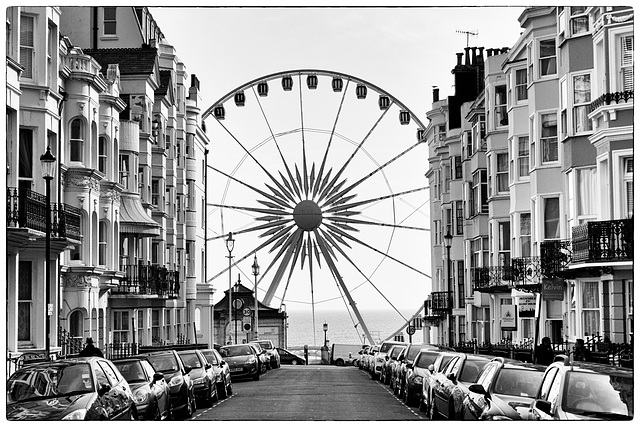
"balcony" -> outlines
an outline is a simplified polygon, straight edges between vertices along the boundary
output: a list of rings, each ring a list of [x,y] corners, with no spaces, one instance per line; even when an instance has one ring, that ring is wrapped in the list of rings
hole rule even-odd
[[[113,294],[130,294],[142,296],[156,296],[166,298],[177,298],[179,295],[180,284],[179,279],[179,272],[170,270],[166,268],[155,264],[149,265],[144,265],[125,265],[120,268],[125,272],[125,276],[121,281],[117,288],[112,291]]]
[[[435,314],[443,313],[447,313],[451,311],[453,307],[453,292],[433,292],[431,295],[431,311]]]
[[[572,227],[572,263],[576,263],[629,261],[633,260],[633,219],[625,219],[623,220],[593,221]]]
[[[540,254],[542,273],[546,278],[560,277],[572,261],[573,256],[572,253],[571,242],[567,240],[547,240],[540,243]]]
[[[473,290],[476,291],[486,293],[497,293],[510,291],[513,275],[510,266],[494,266],[490,267],[472,268]]]
[[[543,275],[542,258],[540,257],[521,257],[512,259],[511,269],[513,274],[512,279],[512,287],[523,292],[540,292]]]
[[[24,228],[39,231],[45,233],[47,212],[46,197],[29,189],[19,188],[7,188],[7,228]],[[50,203],[51,223],[51,237],[56,238],[67,238],[79,241],[82,237],[80,224],[81,216],[81,210],[64,203]]]
[[[618,104],[622,101],[626,103],[635,96],[633,91],[622,91],[620,92],[607,93],[602,95],[593,101],[589,106],[589,113],[596,111],[599,107],[607,106],[613,103]]]

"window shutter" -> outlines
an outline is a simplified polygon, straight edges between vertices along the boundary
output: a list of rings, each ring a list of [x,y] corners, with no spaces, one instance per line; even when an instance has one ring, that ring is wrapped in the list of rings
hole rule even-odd
[[[633,36],[626,36],[621,38],[622,46],[621,64],[622,84],[622,90],[627,91],[633,91],[633,40],[634,42]]]
[[[34,37],[34,21],[33,17],[25,16],[21,16],[20,29],[20,64],[24,67],[23,78],[33,78],[33,59]]]

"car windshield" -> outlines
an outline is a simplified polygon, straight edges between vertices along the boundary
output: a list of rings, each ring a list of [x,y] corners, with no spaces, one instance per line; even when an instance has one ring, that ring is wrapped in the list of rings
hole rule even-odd
[[[44,366],[37,366],[16,372],[7,382],[7,402],[12,403],[33,400],[38,400],[56,397],[90,393],[95,390],[89,363],[69,364],[48,364]]]
[[[412,361],[420,351],[423,347],[416,346],[412,346],[406,353],[405,358],[407,360]]]
[[[502,368],[499,372],[494,385],[494,393],[508,395],[534,398],[542,379],[544,372],[542,371],[519,369]]]
[[[613,373],[597,373],[572,371],[567,373],[566,384],[563,395],[562,409],[570,413],[594,416],[603,415],[617,415],[625,417],[633,417],[633,379],[631,375],[617,375]]]
[[[253,353],[249,345],[241,345],[243,346],[222,347],[220,352],[223,357],[232,357],[239,356],[252,355]]]
[[[114,364],[128,383],[144,382],[148,380],[147,379],[143,369],[140,361],[135,361],[117,362],[117,360]]]
[[[420,352],[416,358],[415,365],[416,367],[425,368],[425,369],[429,367],[429,365],[433,364],[437,358],[438,357],[438,353],[434,352]]]
[[[386,353],[397,343],[384,343],[380,346],[380,350],[378,350],[382,353]]]
[[[178,363],[173,354],[162,354],[158,355],[151,355],[147,357],[149,361],[156,370],[156,371],[164,373],[172,373],[178,371],[179,369]]]
[[[196,353],[179,353],[179,355],[183,363],[192,367],[193,368],[201,368],[202,366],[201,362]]]
[[[214,365],[218,363],[214,352],[212,351],[202,351],[202,353],[209,364],[214,364]]]
[[[262,348],[270,350],[274,348],[273,347],[270,342],[267,341],[267,342],[260,341],[258,342]]]
[[[481,369],[490,361],[488,360],[473,360],[467,359],[464,364],[461,371],[459,379],[462,382],[475,382]]]
[[[391,350],[390,357],[397,357],[402,352],[403,348],[404,347],[395,347]]]

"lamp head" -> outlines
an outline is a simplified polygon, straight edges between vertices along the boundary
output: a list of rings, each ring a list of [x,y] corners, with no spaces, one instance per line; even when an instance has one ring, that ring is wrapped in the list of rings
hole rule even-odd
[[[226,241],[226,245],[229,252],[232,252],[234,248],[234,245],[235,241],[233,238],[233,233],[231,232],[229,232]]]
[[[445,245],[448,247],[451,247],[453,237],[450,232],[449,230],[448,230],[444,237],[445,241]]]
[[[46,151],[42,156],[41,154],[40,158],[42,169],[42,175],[44,179],[52,179],[55,174],[55,168],[56,160],[55,156],[51,153],[49,145]]]
[[[325,323],[323,325],[323,331],[326,331],[324,332],[328,331],[328,325],[329,324]]]
[[[260,267],[257,261],[257,257],[255,253],[254,254],[254,259],[252,267],[252,271],[254,276],[258,276],[260,273]]]

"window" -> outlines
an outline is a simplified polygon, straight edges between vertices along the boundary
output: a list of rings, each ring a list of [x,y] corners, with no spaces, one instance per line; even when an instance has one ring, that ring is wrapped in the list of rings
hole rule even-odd
[[[56,27],[50,24],[49,24],[48,28],[47,43],[47,85],[51,88],[55,87],[57,80],[57,75],[54,66],[57,57],[56,55],[58,47],[58,39],[57,34]]]
[[[487,188],[487,172],[484,168],[473,173],[472,182],[470,183],[469,204],[469,216],[474,216],[481,213],[488,213]]]
[[[116,35],[116,7],[103,7],[104,19],[104,35]]]
[[[84,126],[83,121],[79,118],[75,118],[71,123],[70,146],[70,161],[83,162],[84,131]]]
[[[573,36],[590,32],[589,31],[589,20],[588,16],[586,12],[587,7],[583,6],[579,6],[575,7],[571,6],[570,9],[570,23],[571,33]]]
[[[458,342],[462,342],[465,341],[466,333],[466,325],[465,316],[457,316],[458,324]],[[464,294],[462,294],[460,308],[464,308]]]
[[[433,199],[436,200],[440,200],[440,184],[441,174],[439,169],[434,171],[433,180],[433,192],[434,190]]]
[[[159,245],[157,242],[153,242],[152,245],[151,255],[152,259],[151,260],[152,264],[158,264],[159,262],[158,256],[159,252]]]
[[[527,82],[527,70],[525,69],[515,70],[515,89],[516,101],[520,101],[528,99]]]
[[[17,324],[18,332],[18,342],[31,342],[31,327],[33,296],[33,285],[32,268],[33,266],[31,261],[24,261],[20,260],[18,267],[18,320]]]
[[[458,259],[456,270],[457,274],[458,296],[458,308],[465,308],[465,276],[464,261]],[[461,332],[464,333],[464,326],[463,329]],[[463,327],[465,322],[462,321]],[[460,338],[461,342],[464,339]]]
[[[107,163],[107,149],[108,151],[107,142],[107,138],[104,136],[99,136],[99,142],[98,165],[98,170],[106,175]]]
[[[510,222],[498,222],[498,265],[504,267],[509,267],[511,263],[510,257],[511,251]]]
[[[100,221],[99,226],[99,257],[98,264],[102,266],[106,266],[107,250],[107,223],[104,221]]]
[[[549,39],[547,40],[542,40],[539,42],[540,70],[540,77],[556,74],[556,44],[555,39]]]
[[[518,144],[518,157],[517,159],[518,175],[521,179],[523,177],[529,176],[529,136],[521,136],[517,138]]]
[[[560,215],[560,211],[559,198],[555,197],[545,198],[543,206],[544,206],[544,239],[558,239],[560,236],[559,223]]]
[[[463,234],[464,218],[464,214],[463,201],[455,201],[455,211],[456,223],[456,227],[455,231],[457,235],[461,235]]]
[[[455,156],[454,155],[453,160],[454,179],[461,179],[463,175],[462,170],[462,156]]]
[[[591,122],[588,117],[589,109],[589,105],[591,102],[591,83],[589,74],[582,75],[573,76],[573,129],[574,133],[586,132],[592,130]]]
[[[113,310],[113,342],[117,344],[118,343],[128,343],[129,325],[129,312],[125,311]]]
[[[137,339],[136,341],[140,344],[141,344],[145,343],[144,336],[144,330],[145,332],[144,323],[144,317],[145,311],[142,309],[138,309],[137,314]]]
[[[152,196],[152,204],[158,206],[159,200],[159,180],[153,178],[152,183],[152,188],[151,192]]]
[[[621,38],[621,52],[620,73],[622,85],[621,91],[634,91],[633,76],[633,61],[634,35],[628,35]]]
[[[25,178],[31,181],[33,177],[33,130],[20,128],[19,133],[19,153],[18,176],[21,181]]]
[[[444,141],[446,138],[446,125],[438,125],[438,141]]]
[[[508,178],[509,174],[508,167],[508,153],[500,153],[496,155],[497,168],[496,172],[496,176],[497,192],[508,192],[509,190],[508,186],[509,182]]]
[[[443,210],[442,215],[444,219],[444,223],[443,232],[448,233],[452,232],[452,212],[450,208],[443,208]]]
[[[584,282],[582,285],[582,330],[585,335],[597,335],[601,332],[601,328],[599,326],[600,310],[599,299],[599,282]]]
[[[152,343],[159,343],[161,342],[160,333],[160,322],[159,317],[160,313],[159,309],[153,309],[152,312],[152,323],[151,327],[152,339]]]
[[[586,216],[590,218],[582,218],[585,219],[595,220],[597,214],[595,205],[596,195],[596,168],[589,168],[585,169],[576,169],[577,183],[577,193],[578,197],[577,204],[577,213],[578,217],[582,217]]]
[[[531,256],[531,213],[520,213],[520,256],[525,257]]]
[[[474,122],[472,126],[472,154],[478,151],[482,151],[486,150],[485,131],[486,131],[485,122],[485,116],[480,114],[478,121]]]
[[[496,127],[500,126],[504,126],[508,125],[507,104],[507,94],[505,85],[495,86],[495,120],[494,124]]]
[[[471,268],[489,267],[489,242],[488,237],[479,237],[471,241]]]
[[[30,16],[21,15],[20,20],[20,64],[24,69],[21,75],[22,78],[29,79],[34,79],[34,59],[35,55],[34,28],[34,17]]]
[[[119,173],[120,177],[120,184],[127,189],[128,189],[129,168],[129,156],[127,155],[122,155],[121,153],[120,158],[120,169]]]
[[[542,157],[542,162],[553,162],[558,161],[558,151],[557,128],[557,113],[553,113],[549,114],[541,114],[541,136],[540,140],[543,152]]]
[[[439,220],[435,220],[434,223],[433,228],[434,240],[434,244],[436,244],[436,245],[441,243],[441,221]]]
[[[623,206],[626,210],[627,218],[633,218],[633,198],[634,194],[633,173],[633,169],[634,159],[631,157],[623,159],[623,163],[624,167],[623,174],[623,187],[624,195],[623,193],[624,202]]]
[[[444,185],[443,192],[448,193],[450,189],[451,171],[451,166],[447,164],[448,165],[443,165],[444,179]]]
[[[560,127],[561,135],[562,140],[567,137],[568,121],[567,115],[568,101],[568,90],[567,88],[568,84],[566,78],[562,78],[560,81],[560,107],[561,129]]]
[[[171,319],[171,309],[165,309],[165,328],[164,326],[165,333],[165,337],[168,341],[169,340],[171,336],[171,324],[172,326]]]

